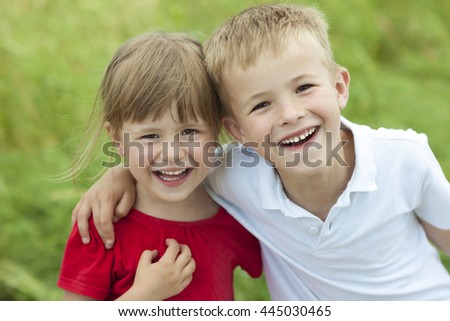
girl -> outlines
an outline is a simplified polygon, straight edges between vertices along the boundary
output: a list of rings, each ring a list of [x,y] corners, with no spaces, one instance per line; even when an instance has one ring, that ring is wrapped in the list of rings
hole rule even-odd
[[[216,95],[204,68],[201,46],[195,39],[183,34],[147,33],[129,40],[119,48],[106,70],[99,93],[103,106],[103,124],[109,136],[114,142],[136,182],[136,200],[127,217],[115,225],[116,241],[112,250],[106,249],[91,220],[90,245],[84,246],[75,226],[68,240],[57,286],[65,290],[65,299],[79,300],[86,299],[109,300],[121,299],[138,300],[233,300],[233,270],[239,265],[253,277],[258,277],[263,272],[258,241],[210,198],[202,183],[213,164],[208,158],[212,157],[220,129],[220,117]]]

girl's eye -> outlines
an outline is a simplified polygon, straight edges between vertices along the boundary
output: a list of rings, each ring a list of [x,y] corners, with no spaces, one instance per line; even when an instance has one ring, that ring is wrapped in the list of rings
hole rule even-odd
[[[296,93],[304,92],[305,91],[314,86],[311,84],[306,84],[304,85],[299,86],[296,90]]]
[[[156,139],[160,137],[156,134],[146,134],[148,135],[144,135],[139,138],[141,139]]]
[[[250,111],[253,112],[262,108],[266,107],[270,105],[269,102],[265,101],[265,102],[260,103],[253,107],[254,108]]]
[[[191,128],[187,129],[186,129],[181,132],[182,135],[193,135],[199,132],[195,129],[189,129]]]

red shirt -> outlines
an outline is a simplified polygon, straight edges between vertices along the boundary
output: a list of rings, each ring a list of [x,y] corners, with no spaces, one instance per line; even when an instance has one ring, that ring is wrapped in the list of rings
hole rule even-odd
[[[189,246],[196,263],[196,268],[192,281],[187,288],[169,300],[234,300],[233,283],[233,271],[238,265],[253,277],[259,277],[262,272],[262,264],[259,243],[252,235],[222,208],[216,215],[208,219],[192,222],[179,222],[164,220],[150,216],[133,209],[126,217],[115,224],[116,242],[112,250],[106,250],[103,243],[94,226],[91,218],[90,223],[91,241],[89,245],[83,245],[76,225],[72,231],[67,242],[58,282],[58,286],[65,290],[100,300],[114,300],[120,296],[132,286],[139,259],[142,252],[147,249],[157,249],[161,256],[166,250],[165,239],[171,238]]]

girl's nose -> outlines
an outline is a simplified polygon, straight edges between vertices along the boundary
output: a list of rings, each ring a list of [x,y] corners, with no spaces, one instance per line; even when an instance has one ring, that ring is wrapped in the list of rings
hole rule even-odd
[[[172,165],[180,166],[180,162],[185,160],[188,153],[188,149],[189,147],[187,143],[183,141],[180,141],[179,137],[175,136],[173,139],[165,141],[163,143],[160,155],[157,156],[161,160],[165,161]]]

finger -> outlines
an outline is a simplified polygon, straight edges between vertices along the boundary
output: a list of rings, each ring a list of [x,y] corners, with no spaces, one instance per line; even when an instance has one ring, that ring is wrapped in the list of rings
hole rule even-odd
[[[139,264],[143,264],[145,263],[147,264],[152,263],[153,260],[157,257],[158,251],[156,250],[144,250],[141,255],[140,257]]]
[[[158,250],[151,250],[152,256],[151,262],[152,260],[152,263],[154,259],[155,260],[157,258],[158,254]]]
[[[103,234],[102,227],[100,224],[100,202],[99,202],[96,200],[95,199],[91,205],[92,209],[92,213],[94,224],[95,227],[99,235],[102,237]]]
[[[83,244],[89,244],[90,242],[89,226],[87,221],[79,221],[78,224],[78,228],[79,234],[81,238]]]
[[[176,240],[172,239],[167,239],[166,242],[167,248],[164,254],[161,258],[161,261],[164,261],[175,262],[180,250],[180,246],[178,242]]]
[[[107,249],[112,249],[115,239],[113,223],[114,205],[109,201],[104,201],[101,205],[99,210],[98,223],[102,232],[101,237]]]
[[[192,277],[192,276],[195,271],[196,267],[196,263],[194,259],[192,257],[191,259],[188,263],[184,268],[181,273],[181,274],[183,278],[187,278]]]
[[[181,281],[181,286],[183,289],[187,287],[191,282],[193,280],[193,276],[191,273],[190,275],[183,279],[182,283]]]
[[[182,268],[186,266],[190,261],[192,258],[191,250],[190,249],[187,245],[183,244],[181,244],[180,247],[179,255],[177,257],[175,262],[177,266],[181,267]]]
[[[122,196],[122,197],[119,202],[115,208],[115,212],[114,214],[117,219],[117,221],[122,218],[126,216],[129,212],[134,203],[135,199],[135,193],[130,191],[126,191]]]
[[[96,226],[97,230],[100,235],[102,234],[101,227],[99,226],[97,226],[99,221],[100,213],[100,209],[101,203],[96,199],[94,199],[90,205],[91,205],[91,210],[95,226]]]
[[[89,225],[88,221],[90,216],[92,215],[91,210],[89,206],[86,202],[82,202],[84,203],[78,208],[75,219],[77,223],[80,236],[84,245],[90,243]]]
[[[77,215],[81,206],[82,200],[80,200],[76,205],[72,211],[71,218],[71,226],[73,227],[77,220]]]

